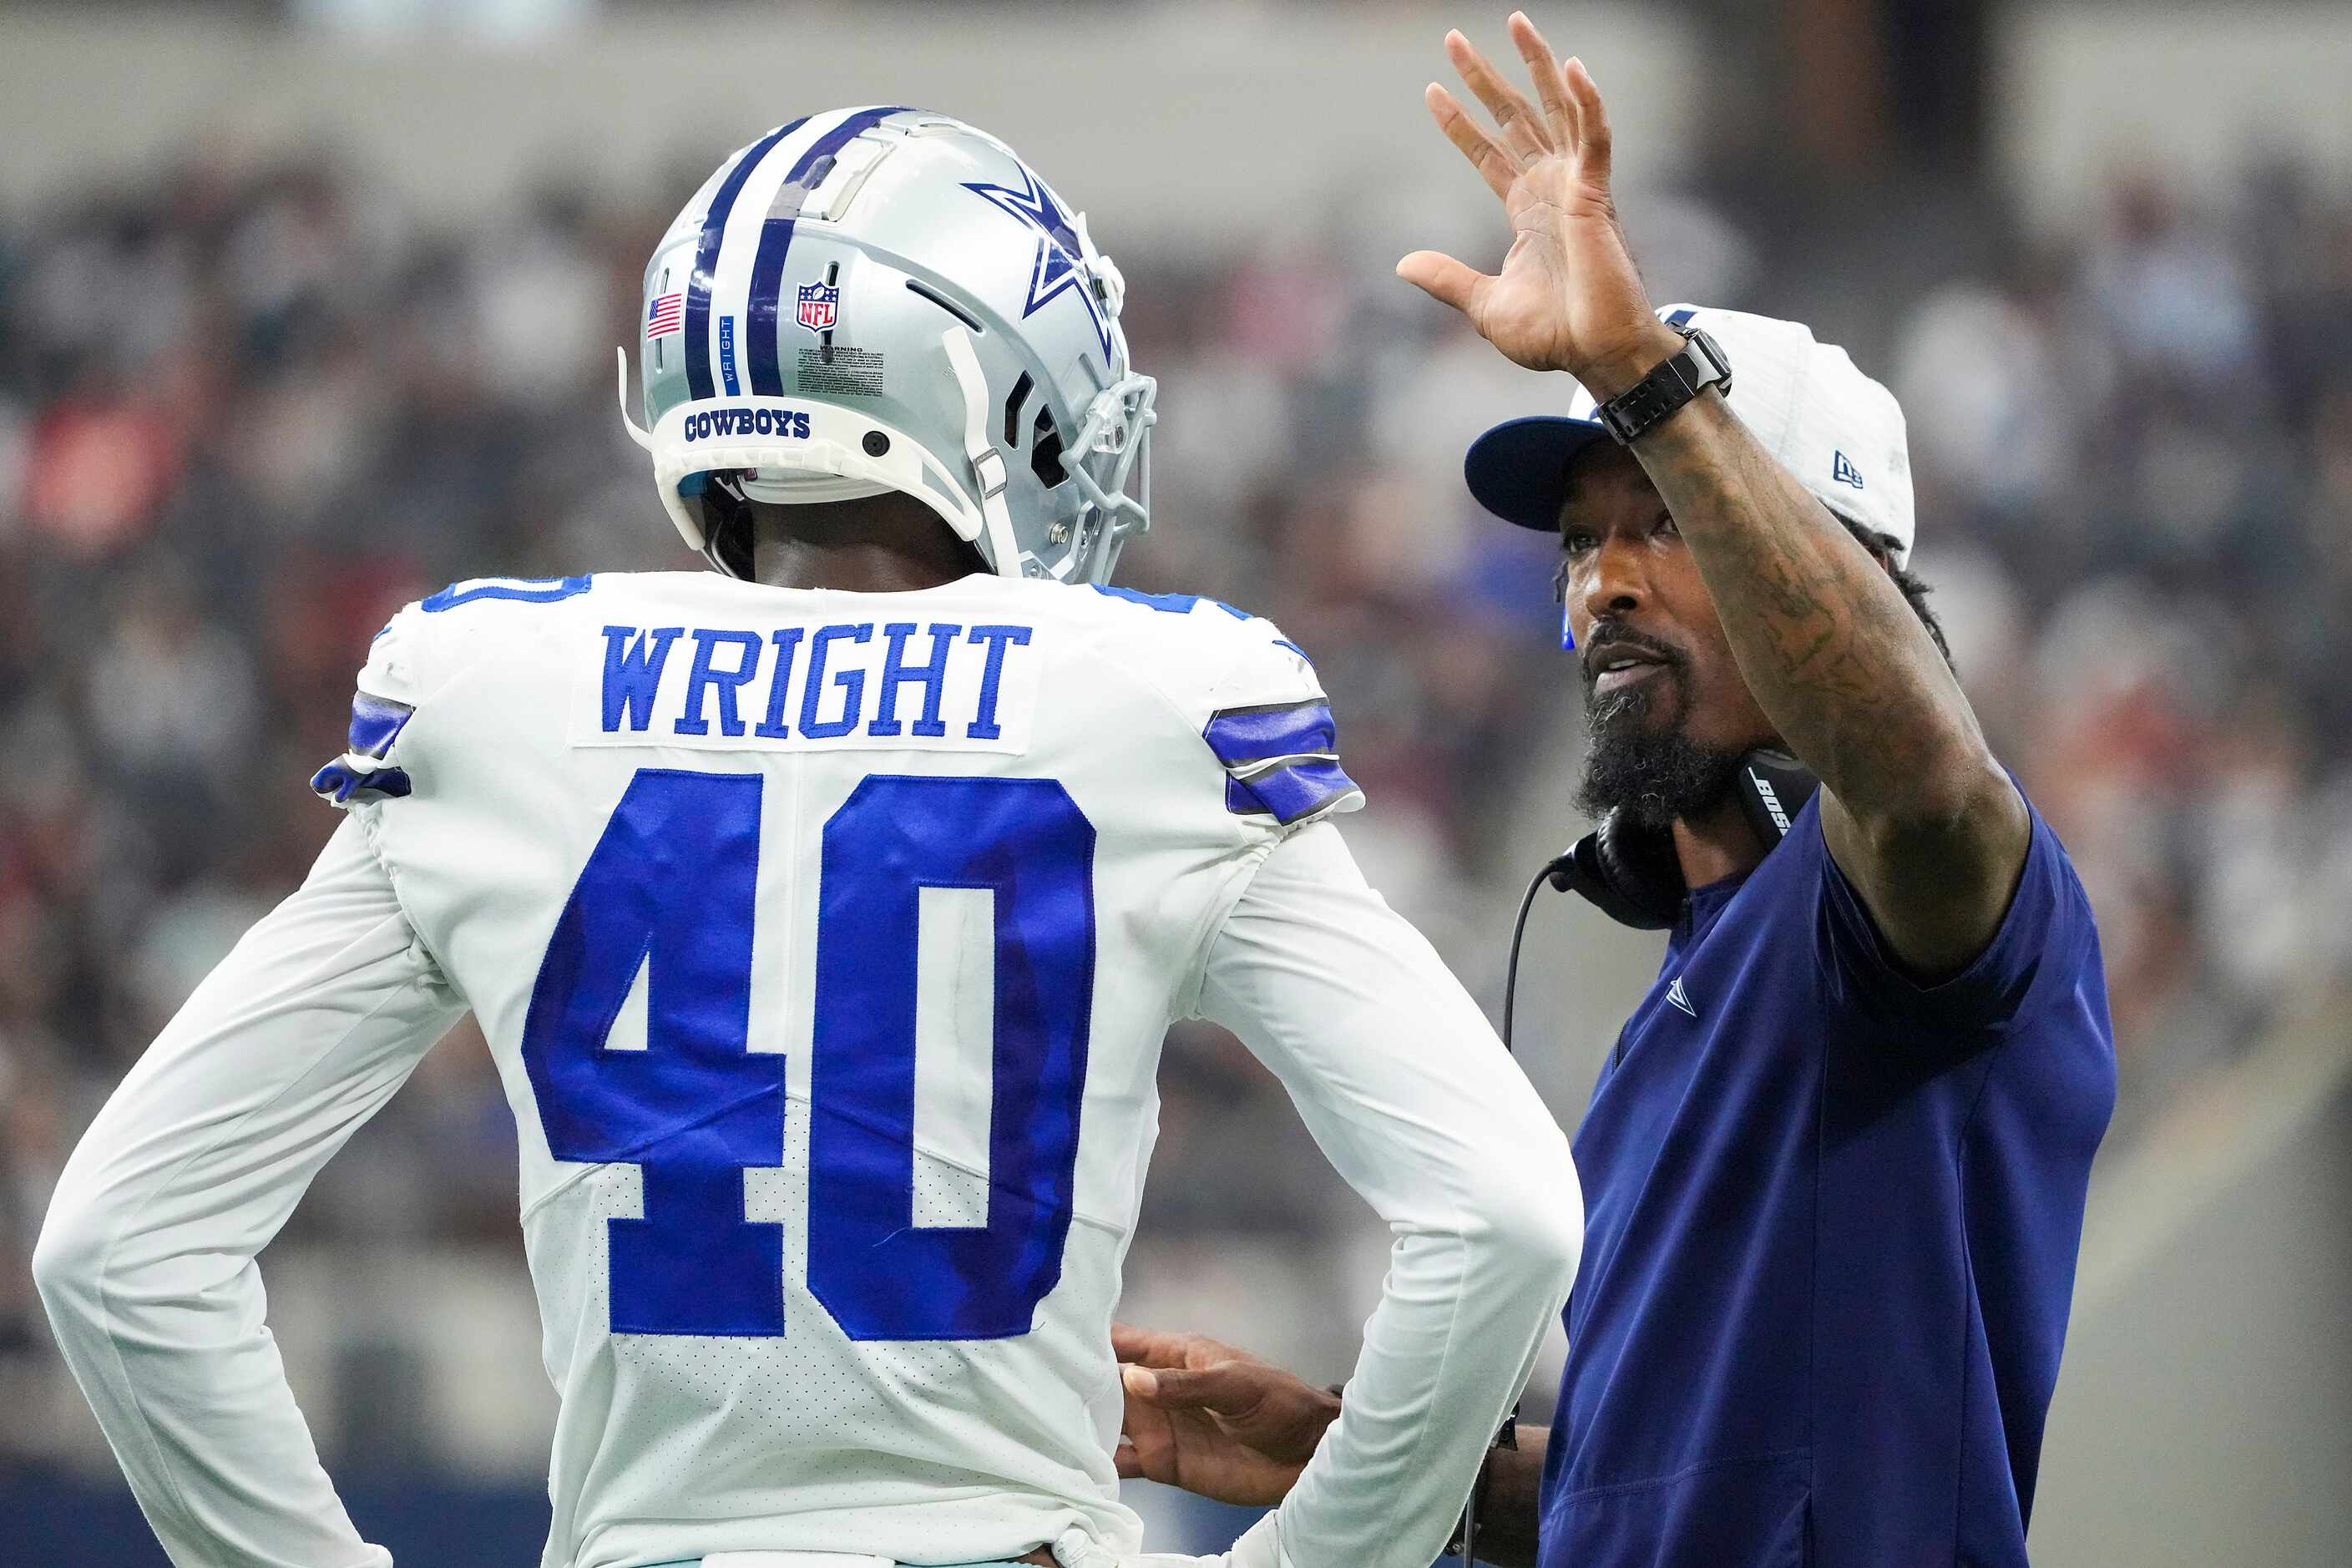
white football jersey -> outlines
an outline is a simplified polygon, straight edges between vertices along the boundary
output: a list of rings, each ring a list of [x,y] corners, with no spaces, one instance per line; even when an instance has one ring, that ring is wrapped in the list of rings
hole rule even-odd
[[[1367,1356],[1339,1446],[1286,1511],[1288,1540],[1329,1539],[1349,1563],[1425,1562],[1565,1285],[1579,1209],[1560,1134],[1428,949],[1365,889],[1324,818],[1359,805],[1311,663],[1271,625],[1212,601],[976,576],[919,593],[868,595],[779,588],[703,573],[463,583],[402,611],[377,638],[358,680],[350,751],[313,782],[352,814],[305,895],[365,903],[363,974],[287,982],[326,994],[355,1060],[323,1073],[288,1034],[283,1089],[258,1121],[235,1100],[266,1088],[204,1088],[201,1059],[262,1050],[263,975],[208,982],[94,1130],[60,1192],[106,1209],[106,1193],[164,1181],[122,1150],[231,1124],[299,1169],[257,1185],[244,1243],[274,1231],[308,1173],[394,1087],[462,1005],[477,1014],[519,1128],[521,1218],[561,1409],[551,1465],[549,1568],[602,1568],[743,1551],[849,1554],[853,1562],[962,1563],[1015,1554],[1075,1531],[1123,1554],[1140,1545],[1109,1460],[1122,1406],[1107,1337],[1156,1130],[1155,1070],[1170,1022],[1200,1014],[1234,1023],[1287,1082],[1336,1163],[1396,1225],[1445,1310]],[[276,1546],[247,1524],[255,1562],[312,1561],[350,1529],[326,1494],[321,1536]],[[168,1547],[213,1563],[228,1524],[157,1521]],[[224,968],[301,951],[307,939],[265,922]],[[147,1484],[151,1517],[186,1490]]]

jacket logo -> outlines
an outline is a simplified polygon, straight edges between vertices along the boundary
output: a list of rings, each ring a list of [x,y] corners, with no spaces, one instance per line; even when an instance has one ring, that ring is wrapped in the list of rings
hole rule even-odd
[[[1666,994],[1666,999],[1669,1004],[1695,1019],[1698,1017],[1696,1009],[1685,991],[1681,978],[1678,974],[1670,984]]]

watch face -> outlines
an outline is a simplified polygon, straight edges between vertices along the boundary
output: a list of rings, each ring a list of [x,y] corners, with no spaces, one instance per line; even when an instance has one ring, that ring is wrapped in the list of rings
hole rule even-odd
[[[1686,333],[1690,342],[1705,359],[1711,374],[1703,379],[1701,384],[1710,382],[1728,383],[1731,369],[1727,358],[1711,335],[1703,330],[1692,329]]]

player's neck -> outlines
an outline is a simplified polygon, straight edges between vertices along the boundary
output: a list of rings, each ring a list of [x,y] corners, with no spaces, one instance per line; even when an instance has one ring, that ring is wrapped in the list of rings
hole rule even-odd
[[[857,500],[782,508],[760,507],[753,515],[752,576],[761,583],[776,586],[872,593],[914,592],[951,583],[980,568],[972,552],[951,533],[936,513],[910,498],[890,495]]]
[[[1728,796],[1713,810],[1675,819],[1672,826],[1674,847],[1685,886],[1696,889],[1751,869],[1762,860],[1766,851],[1736,800]]]
[[[872,593],[908,592],[939,586],[970,574],[968,563],[931,563],[885,543],[820,545],[792,540],[756,542],[753,553],[753,578],[773,586]]]

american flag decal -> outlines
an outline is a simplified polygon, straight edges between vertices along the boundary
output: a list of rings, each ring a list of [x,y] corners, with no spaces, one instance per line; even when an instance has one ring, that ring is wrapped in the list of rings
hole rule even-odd
[[[649,340],[679,332],[682,329],[683,292],[675,292],[658,297],[649,306],[645,336]]]

